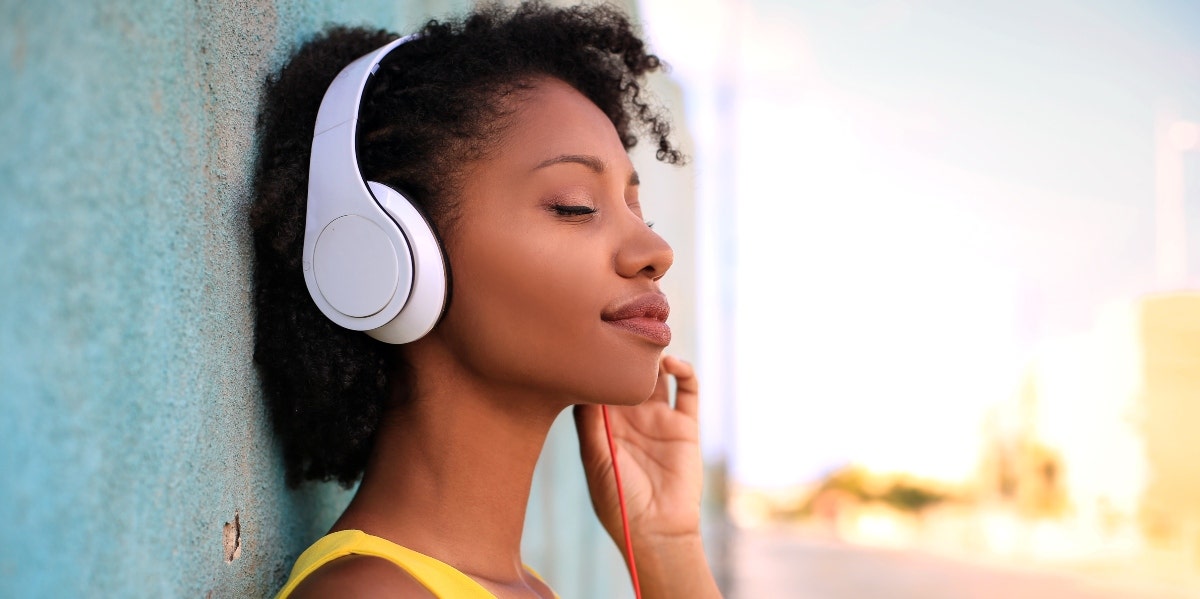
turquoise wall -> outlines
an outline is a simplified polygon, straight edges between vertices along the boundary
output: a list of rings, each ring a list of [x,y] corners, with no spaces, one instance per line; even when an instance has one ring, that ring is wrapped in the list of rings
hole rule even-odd
[[[262,80],[296,44],[329,20],[402,28],[461,3],[202,1],[3,1],[0,14],[0,240],[0,375],[0,596],[219,597],[264,595],[277,586],[297,553],[323,531],[346,498],[338,489],[320,485],[298,492],[286,491],[252,366],[251,253],[246,217],[254,148],[253,126]],[[241,551],[231,563],[225,560],[224,531],[237,515]]]

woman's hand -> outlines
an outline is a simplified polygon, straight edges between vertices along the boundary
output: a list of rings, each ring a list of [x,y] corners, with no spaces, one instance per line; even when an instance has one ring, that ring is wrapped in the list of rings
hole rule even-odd
[[[698,385],[692,365],[668,355],[661,360],[657,384],[649,399],[639,406],[609,406],[608,411],[638,570],[646,596],[718,596],[700,543],[700,505],[702,489],[702,467],[698,428]],[[603,526],[624,553],[624,539],[617,493],[601,407],[597,405],[576,405],[574,413],[584,467],[594,508]],[[668,382],[670,376],[675,377],[677,385],[675,406],[670,404]]]

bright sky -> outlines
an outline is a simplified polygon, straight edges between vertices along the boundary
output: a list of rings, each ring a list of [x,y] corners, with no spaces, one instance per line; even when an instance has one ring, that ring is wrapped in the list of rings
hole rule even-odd
[[[700,250],[702,269],[735,268],[734,420],[728,441],[735,481],[774,487],[803,481],[848,461],[948,478],[965,477],[975,466],[985,408],[1012,395],[1033,344],[1089,327],[1099,306],[1153,287],[1154,128],[1156,117],[1200,118],[1200,6],[1182,2],[1119,2],[900,0],[839,2],[795,1],[642,0],[642,13],[655,50],[667,59],[686,91],[687,117],[694,134],[701,212],[718,219],[720,202],[734,202],[734,256],[718,255],[713,234]],[[722,71],[734,82],[732,103],[721,102]]]

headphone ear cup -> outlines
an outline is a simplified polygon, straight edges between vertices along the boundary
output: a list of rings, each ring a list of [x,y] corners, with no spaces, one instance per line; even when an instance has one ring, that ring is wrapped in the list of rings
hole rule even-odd
[[[378,224],[361,215],[351,214],[334,219],[319,233],[314,250],[313,273],[321,294],[333,309],[351,318],[365,318],[376,314],[388,306],[397,293],[408,296],[411,279],[412,262],[407,245],[398,246]]]
[[[447,265],[443,250],[428,219],[406,196],[382,183],[368,181],[368,186],[377,203],[387,214],[398,228],[407,245],[396,249],[392,254],[400,264],[406,263],[411,274],[411,287],[406,291],[407,298],[397,315],[381,326],[367,331],[370,336],[386,343],[399,344],[412,342],[426,335],[439,321],[446,307],[449,283]]]

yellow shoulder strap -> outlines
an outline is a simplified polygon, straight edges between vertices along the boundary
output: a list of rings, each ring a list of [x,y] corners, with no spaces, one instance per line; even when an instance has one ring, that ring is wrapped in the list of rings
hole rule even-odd
[[[436,559],[406,548],[379,537],[373,536],[358,530],[342,530],[322,537],[299,556],[287,582],[275,599],[286,599],[303,580],[323,565],[335,559],[349,555],[367,555],[386,559],[407,572],[439,598],[495,599],[494,595],[469,577],[447,564]]]

